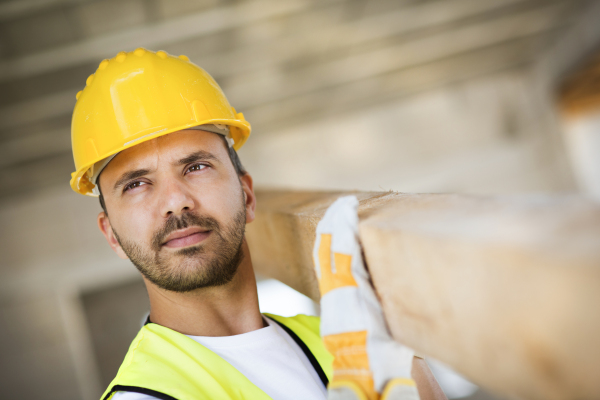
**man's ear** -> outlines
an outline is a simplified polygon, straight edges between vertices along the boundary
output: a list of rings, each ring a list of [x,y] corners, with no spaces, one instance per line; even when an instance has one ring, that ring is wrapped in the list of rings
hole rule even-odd
[[[105,237],[107,241],[110,246],[117,254],[120,258],[125,259],[130,259],[124,252],[115,236],[110,223],[108,216],[104,212],[100,212],[97,219],[98,224],[99,228]]]
[[[251,176],[247,173],[240,177],[245,199],[246,215],[246,224],[251,222],[255,219],[256,197],[253,188],[253,181]]]

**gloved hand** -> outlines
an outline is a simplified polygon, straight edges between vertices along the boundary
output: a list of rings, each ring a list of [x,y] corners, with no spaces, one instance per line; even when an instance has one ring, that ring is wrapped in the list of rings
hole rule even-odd
[[[380,304],[371,283],[369,274],[365,267],[358,238],[358,218],[357,213],[358,201],[354,195],[340,198],[330,206],[317,227],[313,256],[321,294],[321,335],[327,349],[335,356],[333,378],[328,387],[328,400],[419,400],[415,381],[410,377],[414,351],[393,340],[388,331]]]

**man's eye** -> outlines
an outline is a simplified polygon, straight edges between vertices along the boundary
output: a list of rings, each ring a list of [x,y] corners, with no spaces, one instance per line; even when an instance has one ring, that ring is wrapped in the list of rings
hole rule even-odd
[[[207,167],[203,164],[197,164],[187,168],[189,169],[185,172],[190,172],[199,171]]]
[[[140,181],[136,181],[131,183],[130,183],[124,187],[124,191],[125,191],[139,187],[143,184],[145,183]]]

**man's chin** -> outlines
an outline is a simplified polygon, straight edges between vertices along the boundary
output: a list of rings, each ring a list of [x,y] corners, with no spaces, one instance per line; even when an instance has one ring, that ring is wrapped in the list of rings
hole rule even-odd
[[[231,265],[224,268],[213,263],[188,263],[184,262],[179,264],[174,268],[170,269],[171,273],[167,276],[157,277],[146,277],[154,284],[163,289],[181,293],[213,287],[224,286],[233,280],[238,271],[238,266]]]

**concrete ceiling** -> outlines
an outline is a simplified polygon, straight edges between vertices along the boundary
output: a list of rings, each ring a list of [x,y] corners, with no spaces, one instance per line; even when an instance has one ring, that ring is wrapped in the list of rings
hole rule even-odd
[[[267,135],[281,128],[394,99],[443,85],[529,64],[567,28],[592,0],[288,0],[202,1],[180,0],[6,0],[0,3],[0,198],[50,185],[67,184],[74,166],[70,150],[70,117],[77,93],[102,59],[114,57],[117,52],[142,47],[185,55],[209,71],[220,83],[232,104],[252,122],[255,135]]]

